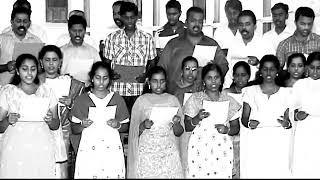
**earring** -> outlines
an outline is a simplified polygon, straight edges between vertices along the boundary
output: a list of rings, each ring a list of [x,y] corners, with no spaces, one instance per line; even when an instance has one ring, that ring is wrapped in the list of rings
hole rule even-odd
[[[151,87],[149,83],[148,84],[148,88],[151,89]]]

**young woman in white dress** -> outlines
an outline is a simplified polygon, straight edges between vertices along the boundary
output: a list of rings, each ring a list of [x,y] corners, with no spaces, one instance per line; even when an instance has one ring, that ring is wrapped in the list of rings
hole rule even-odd
[[[320,168],[320,154],[319,156],[320,148],[320,144],[317,137],[319,136],[318,129],[320,125],[320,56],[320,52],[314,52],[308,55],[306,66],[309,77],[298,81],[294,84],[292,92],[293,92],[293,106],[291,109],[294,113],[295,126],[294,127],[293,153],[292,162],[292,172],[293,178],[320,178],[319,170]]]
[[[280,65],[276,56],[272,55],[266,55],[260,60],[259,69],[259,75],[255,85],[250,86],[243,89],[244,96],[243,99],[243,109],[241,121],[243,126],[248,128],[245,134],[241,132],[240,151],[240,165],[241,169],[240,176],[242,178],[290,178],[289,163],[289,146],[291,131],[291,123],[288,117],[290,93],[288,89],[278,85],[278,73],[280,69]]]

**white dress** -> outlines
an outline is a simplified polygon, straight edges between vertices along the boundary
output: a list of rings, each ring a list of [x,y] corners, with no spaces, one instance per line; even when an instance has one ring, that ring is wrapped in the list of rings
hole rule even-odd
[[[293,152],[292,173],[294,178],[320,178],[319,170],[320,168],[320,145],[318,137],[319,136],[320,118],[320,80],[314,80],[310,78],[305,78],[307,79],[302,79],[295,83],[293,87],[293,93],[295,102],[293,110],[298,109],[302,110],[309,114],[307,118],[301,121],[296,122],[295,132],[294,139]]]
[[[46,122],[36,115],[32,114],[31,116],[37,117],[37,119],[27,119],[21,116],[15,126],[9,125],[2,137],[0,156],[0,178],[55,178],[55,144],[53,135]],[[4,86],[0,97],[0,107],[8,111],[8,113],[21,113],[21,99],[31,100],[35,98],[48,99],[50,108],[54,107],[57,103],[57,101],[51,89],[44,85],[40,85],[35,93],[35,94],[28,95],[22,90],[14,85],[9,84]]]
[[[220,134],[213,126],[217,123],[211,119],[206,120],[202,120],[194,129],[191,134],[188,145],[188,159],[187,157],[188,165],[186,174],[186,178],[224,178],[232,179],[233,161],[233,146],[231,138],[228,134]],[[203,108],[203,100],[211,100],[204,92],[196,92],[198,93],[193,93],[186,103],[185,106],[185,114],[190,117],[194,117],[198,114],[199,110]],[[229,101],[229,105],[228,114],[225,121],[229,122],[236,113],[240,108],[240,105],[234,99],[223,92],[219,98],[219,102],[225,101]]]
[[[289,129],[285,129],[277,122],[277,118],[284,114],[285,110],[289,107],[288,102],[290,93],[288,88],[280,88],[277,92],[269,97],[263,93],[259,85],[243,88],[244,97],[243,101],[249,104],[251,108],[250,119],[258,120],[260,123],[256,129],[246,129],[246,131],[241,131],[240,150],[241,148],[240,159],[241,159],[240,164],[241,169],[240,176],[242,178],[290,178],[289,163],[289,154],[290,136],[293,130]]]
[[[117,179],[125,179],[125,165],[124,158],[123,149],[118,130],[111,127],[107,124],[107,119],[101,117],[98,119],[92,119],[94,122],[87,128],[83,129],[80,142],[76,160],[76,164],[74,178],[85,178],[90,179],[95,178],[102,179],[106,178]],[[106,107],[114,94],[115,93],[111,92],[106,97],[102,99],[98,98],[93,94],[89,92],[89,97],[97,108],[102,107]]]

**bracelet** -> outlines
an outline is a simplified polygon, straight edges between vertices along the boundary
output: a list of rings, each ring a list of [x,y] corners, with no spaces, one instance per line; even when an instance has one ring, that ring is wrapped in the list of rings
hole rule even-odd
[[[194,119],[190,119],[192,120],[190,121],[192,126],[195,127],[198,125],[194,125],[192,121]]]
[[[299,111],[295,113],[294,117],[296,121],[301,121],[303,120],[299,119],[297,114],[299,113]]]
[[[287,121],[289,122],[289,125],[287,127],[283,127],[286,129],[290,129],[292,126],[292,125],[291,121]]]
[[[121,129],[122,124],[120,123],[119,122],[119,127],[115,129],[117,129],[117,130]]]

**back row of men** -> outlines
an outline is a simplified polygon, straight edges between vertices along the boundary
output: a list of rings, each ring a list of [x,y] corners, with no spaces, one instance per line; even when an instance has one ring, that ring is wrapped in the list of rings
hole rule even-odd
[[[296,30],[292,31],[285,25],[288,18],[288,5],[281,3],[275,4],[271,9],[274,26],[270,31],[261,36],[255,33],[257,20],[254,13],[250,10],[243,10],[240,0],[228,0],[225,5],[225,11],[229,24],[223,25],[215,30],[213,39],[207,36],[202,32],[204,17],[204,11],[198,7],[191,7],[187,10],[185,23],[179,20],[181,13],[181,4],[176,0],[170,0],[166,5],[166,12],[168,21],[154,36],[137,28],[136,23],[138,19],[138,9],[136,5],[130,2],[118,1],[113,4],[113,18],[119,29],[108,35],[105,40],[100,43],[99,52],[94,48],[92,39],[86,33],[87,22],[82,11],[76,10],[70,13],[68,21],[68,33],[58,38],[57,44],[61,46],[63,54],[63,62],[60,70],[62,74],[68,74],[88,85],[90,84],[88,75],[91,65],[97,61],[107,61],[115,71],[114,81],[111,89],[123,96],[130,111],[135,100],[142,92],[145,73],[150,68],[157,64],[165,68],[168,74],[168,89],[170,93],[176,82],[181,80],[181,61],[188,56],[197,57],[200,67],[211,61],[219,65],[223,71],[225,78],[224,88],[228,88],[232,82],[232,66],[239,61],[246,61],[250,66],[253,73],[257,71],[260,58],[267,54],[273,54],[278,57],[282,69],[286,69],[285,65],[288,57],[293,53],[298,52],[307,55],[312,52],[320,50],[319,44],[320,40],[319,35],[311,32],[315,16],[314,11],[308,7],[299,7],[295,13],[295,20]],[[31,23],[31,4],[26,0],[18,0],[14,3],[11,18],[11,27],[6,28],[0,36],[0,84],[4,85],[10,82],[15,68],[13,56],[14,47],[16,43],[40,43],[46,41],[40,27]],[[164,47],[160,45],[165,37],[168,41]],[[252,76],[251,80],[256,77]]]

